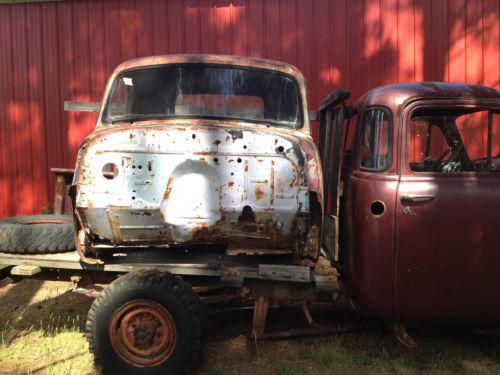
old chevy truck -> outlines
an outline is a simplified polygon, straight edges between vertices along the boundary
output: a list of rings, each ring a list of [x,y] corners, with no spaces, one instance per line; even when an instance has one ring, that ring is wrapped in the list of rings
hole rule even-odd
[[[204,319],[201,302],[234,298],[254,300],[253,336],[262,337],[269,303],[276,301],[331,302],[344,290],[357,311],[392,322],[398,339],[408,346],[415,344],[400,322],[419,320],[499,321],[500,303],[494,296],[500,285],[495,229],[498,222],[500,175],[500,93],[492,88],[463,84],[417,83],[384,86],[367,92],[352,108],[345,103],[351,94],[344,90],[333,91],[322,103],[316,115],[320,129],[319,147],[312,141],[304,78],[295,67],[274,61],[229,56],[183,55],[137,59],[119,65],[109,81],[94,131],[81,145],[71,191],[77,253],[46,255],[0,255],[0,264],[16,265],[22,262],[45,269],[53,268],[96,275],[124,275],[113,281],[95,301],[88,316],[87,335],[92,353],[113,373],[180,373],[192,367],[202,344]]]

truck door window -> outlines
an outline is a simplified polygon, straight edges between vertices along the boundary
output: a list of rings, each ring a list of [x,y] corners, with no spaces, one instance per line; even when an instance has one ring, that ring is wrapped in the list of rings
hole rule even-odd
[[[359,154],[360,165],[361,169],[373,171],[384,171],[390,166],[391,160],[391,153],[392,133],[390,130],[390,114],[386,109],[378,108],[373,108],[368,110],[364,113],[361,134],[361,140]]]
[[[496,112],[475,108],[461,108],[431,108],[421,109],[414,112],[409,123],[409,165],[411,170],[415,172],[442,172],[447,173],[470,172],[489,172],[500,171],[500,115]]]

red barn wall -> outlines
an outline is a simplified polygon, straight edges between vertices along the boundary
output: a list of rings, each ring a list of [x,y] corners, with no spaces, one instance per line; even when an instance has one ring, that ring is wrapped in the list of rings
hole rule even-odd
[[[52,200],[53,178],[48,172],[51,167],[73,168],[79,142],[92,130],[94,114],[70,113],[63,111],[63,100],[100,101],[108,74],[121,62],[137,56],[178,53],[209,53],[257,56],[286,61],[299,67],[308,81],[310,107],[316,108],[320,99],[332,89],[344,87],[352,90],[354,99],[366,90],[375,86],[394,82],[431,80],[454,81],[500,86],[499,25],[499,0],[149,0],[148,0],[70,0],[54,2],[0,5],[0,217],[40,212]]]

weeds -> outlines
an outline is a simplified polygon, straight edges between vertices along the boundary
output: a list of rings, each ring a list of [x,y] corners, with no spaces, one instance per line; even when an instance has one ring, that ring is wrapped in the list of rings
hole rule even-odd
[[[298,364],[293,362],[289,360],[285,360],[287,361],[282,361],[277,364],[275,370],[275,374],[278,375],[299,375],[304,373]]]

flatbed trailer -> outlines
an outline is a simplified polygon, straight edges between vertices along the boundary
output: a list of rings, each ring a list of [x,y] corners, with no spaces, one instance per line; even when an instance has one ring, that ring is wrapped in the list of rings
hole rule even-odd
[[[76,251],[63,253],[49,254],[17,254],[0,252],[0,264],[2,268],[3,275],[28,276],[19,274],[15,267],[22,266],[26,268],[36,267],[45,272],[57,270],[80,273],[91,272],[95,274],[104,274],[108,273],[121,274],[144,269],[155,269],[184,277],[210,277],[228,286],[242,286],[245,281],[252,280],[290,282],[309,284],[314,287],[336,291],[340,290],[336,272],[334,268],[330,270],[324,267],[316,271],[307,266],[299,266],[291,264],[291,258],[285,255],[266,255],[254,256],[238,255],[234,256],[225,254],[222,250],[213,250],[207,251],[180,249],[141,249],[139,250],[116,253],[103,264],[89,264],[82,262]]]

